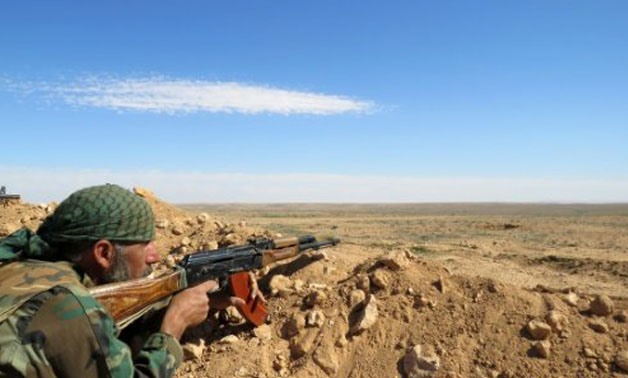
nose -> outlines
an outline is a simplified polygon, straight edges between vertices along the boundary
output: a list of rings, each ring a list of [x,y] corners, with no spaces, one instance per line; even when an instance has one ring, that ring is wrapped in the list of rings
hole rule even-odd
[[[149,264],[155,263],[159,261],[160,257],[157,251],[155,243],[152,241],[147,244],[146,249],[146,263]]]

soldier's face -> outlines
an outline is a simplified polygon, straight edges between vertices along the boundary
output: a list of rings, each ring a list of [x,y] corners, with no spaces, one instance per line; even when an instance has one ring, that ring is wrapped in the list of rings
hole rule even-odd
[[[156,249],[155,243],[151,241],[147,243],[138,243],[124,246],[123,257],[127,266],[130,275],[130,279],[142,278],[150,274],[152,271],[151,265],[159,261],[159,256]]]
[[[159,256],[153,241],[145,243],[128,244],[117,248],[110,267],[103,277],[103,281],[108,283],[113,282],[118,282],[145,277],[152,272],[151,264],[159,261]]]

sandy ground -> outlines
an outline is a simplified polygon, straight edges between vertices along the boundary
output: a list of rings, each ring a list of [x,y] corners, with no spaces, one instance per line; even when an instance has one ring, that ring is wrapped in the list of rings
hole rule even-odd
[[[162,202],[145,192],[157,215],[158,245],[164,256],[163,269],[195,250],[245,243],[249,236],[334,235],[342,238],[342,243],[319,254],[307,254],[260,273],[260,286],[267,296],[270,316],[266,325],[256,328],[244,323],[236,310],[211,315],[208,323],[187,333],[183,341],[187,358],[177,375],[183,377],[588,377],[626,377],[628,366],[628,328],[625,317],[628,304],[628,206],[461,204],[435,205],[190,205],[178,207]],[[24,225],[34,229],[55,206],[15,203],[0,208],[0,236]]]

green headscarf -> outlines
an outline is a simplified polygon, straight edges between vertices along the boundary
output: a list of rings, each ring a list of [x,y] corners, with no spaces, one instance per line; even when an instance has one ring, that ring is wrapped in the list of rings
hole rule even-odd
[[[4,239],[0,240],[0,262],[31,258],[52,261],[60,259],[56,254],[64,251],[57,251],[51,247],[60,244],[70,244],[87,241],[95,241],[103,239],[124,242],[146,242],[153,239],[155,233],[153,212],[150,206],[144,199],[128,190],[116,185],[107,184],[82,189],[73,193],[58,206],[54,213],[47,217],[35,233],[26,228],[20,229]]]

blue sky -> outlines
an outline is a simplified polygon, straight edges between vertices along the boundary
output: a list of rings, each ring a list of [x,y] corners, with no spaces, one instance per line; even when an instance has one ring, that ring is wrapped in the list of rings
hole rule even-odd
[[[316,1],[154,2],[6,1],[0,10],[0,184],[34,202],[59,200],[79,187],[106,182],[147,187],[171,202],[416,202],[487,201],[628,202],[628,26],[626,1]]]

